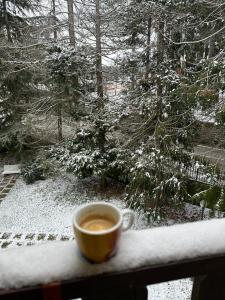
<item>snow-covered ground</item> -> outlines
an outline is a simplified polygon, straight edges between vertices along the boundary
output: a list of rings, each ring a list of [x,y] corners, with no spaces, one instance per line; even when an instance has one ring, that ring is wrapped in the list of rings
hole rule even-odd
[[[72,230],[71,225],[73,213],[77,206],[83,203],[91,201],[108,201],[113,203],[122,209],[126,206],[121,200],[119,196],[115,196],[107,197],[103,194],[99,196],[95,193],[91,193],[88,187],[94,182],[81,181],[71,175],[64,175],[52,179],[48,179],[44,181],[39,181],[31,185],[26,185],[22,179],[18,179],[15,185],[0,205],[0,232],[19,233],[46,233],[67,235],[72,237]],[[154,300],[181,300],[190,299],[192,283],[190,279],[181,280],[149,286],[149,299]],[[142,213],[136,213],[136,222],[132,229],[143,229],[148,227],[146,219]]]
[[[73,213],[77,206],[83,203],[95,201],[108,201],[113,203],[120,208],[125,208],[125,204],[117,197],[106,198],[103,196],[100,198],[84,191],[87,189],[86,182],[82,186],[82,182],[77,179],[73,176],[66,175],[62,177],[57,177],[53,179],[42,180],[30,185],[26,185],[22,179],[18,179],[15,185],[0,205],[0,232],[25,233],[40,233],[38,232],[72,235],[72,230],[71,226]],[[147,221],[141,213],[137,214],[134,229],[142,229],[147,227]]]
[[[191,299],[191,291],[193,282],[190,278],[186,278],[188,279],[185,279],[173,281],[148,286],[148,299],[151,300],[187,300]]]

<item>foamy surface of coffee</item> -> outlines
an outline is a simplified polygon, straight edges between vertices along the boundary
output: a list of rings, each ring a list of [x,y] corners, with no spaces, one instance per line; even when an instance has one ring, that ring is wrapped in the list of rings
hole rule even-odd
[[[109,219],[102,217],[98,217],[92,218],[94,217],[90,218],[89,218],[83,221],[80,226],[84,229],[86,230],[93,231],[100,231],[109,229],[115,225],[114,222]]]

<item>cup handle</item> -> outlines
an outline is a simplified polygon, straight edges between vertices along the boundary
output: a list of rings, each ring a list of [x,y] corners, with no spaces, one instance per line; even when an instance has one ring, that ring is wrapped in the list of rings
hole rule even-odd
[[[135,215],[133,211],[129,209],[126,209],[122,211],[122,216],[123,220],[122,227],[122,231],[127,231],[132,225],[134,223]],[[124,223],[124,217],[127,216],[128,216],[128,221],[126,225]]]

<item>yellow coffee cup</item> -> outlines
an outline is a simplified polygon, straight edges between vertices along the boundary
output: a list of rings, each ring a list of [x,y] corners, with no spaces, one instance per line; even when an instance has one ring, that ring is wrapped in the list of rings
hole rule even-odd
[[[132,225],[134,221],[134,212],[128,209],[121,211],[115,206],[109,203],[103,202],[92,202],[79,207],[75,212],[73,219],[73,228],[77,243],[81,252],[88,260],[92,262],[99,263],[106,261],[115,254],[117,250],[118,244],[122,231],[128,230]],[[125,218],[127,219],[125,223]]]

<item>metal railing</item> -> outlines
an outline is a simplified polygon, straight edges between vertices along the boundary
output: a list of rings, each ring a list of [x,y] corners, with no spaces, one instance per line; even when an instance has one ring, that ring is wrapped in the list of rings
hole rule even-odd
[[[203,183],[210,185],[214,185],[218,186],[223,187],[225,186],[225,172],[220,171],[219,173],[212,173],[212,174],[195,166],[191,166],[184,169],[187,175],[190,179],[198,182]]]

